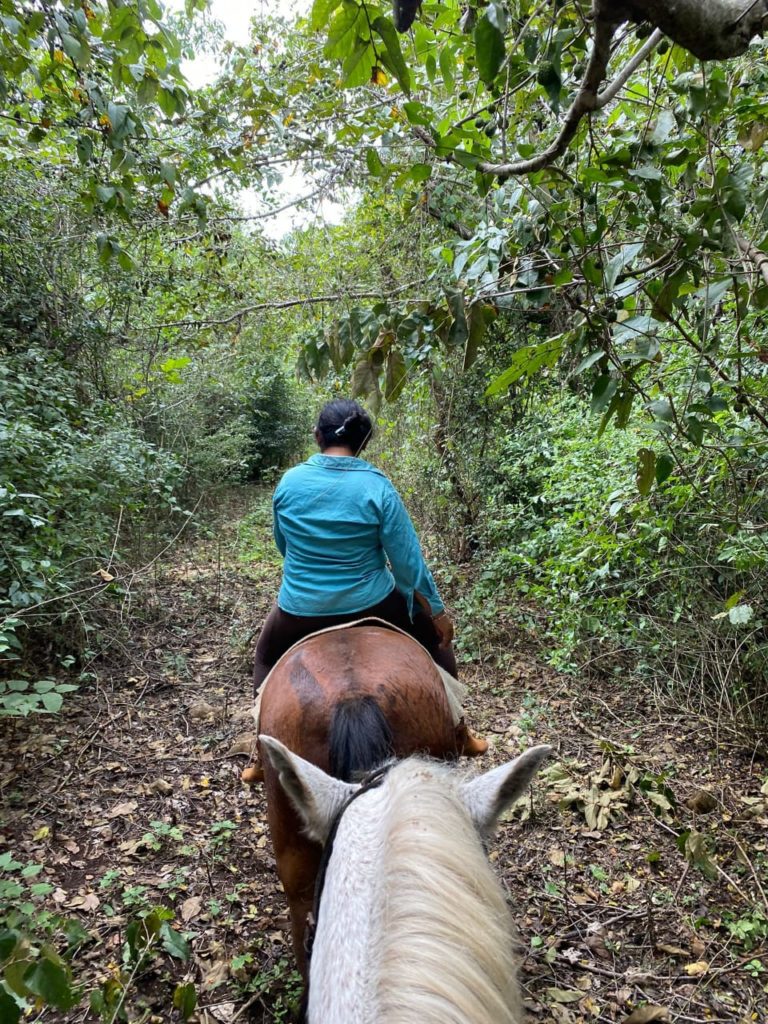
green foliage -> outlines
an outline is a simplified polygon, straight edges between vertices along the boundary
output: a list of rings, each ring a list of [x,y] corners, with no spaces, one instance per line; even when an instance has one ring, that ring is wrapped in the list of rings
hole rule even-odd
[[[246,377],[242,395],[246,413],[248,438],[245,471],[245,478],[254,481],[269,479],[306,448],[310,437],[312,412],[307,395],[291,380],[273,357],[268,356],[261,359],[251,377]]]
[[[180,469],[173,459],[145,441],[112,406],[84,401],[78,390],[78,378],[51,354],[33,346],[24,351],[10,351],[0,368],[0,516],[3,523],[3,544],[0,553],[0,605],[5,639],[3,659],[19,661],[22,656],[19,644],[25,628],[59,624],[77,608],[77,592],[88,593],[110,584],[118,519],[145,514],[150,509],[178,512],[173,490]],[[25,714],[33,709],[58,710],[60,695],[74,686],[46,680],[31,682],[23,679],[8,682],[2,700],[4,711]],[[100,569],[106,575],[92,581]]]
[[[727,454],[713,447],[704,459],[693,450],[675,465],[675,475],[646,496],[636,490],[637,454],[655,443],[652,431],[630,428],[597,437],[576,396],[545,395],[512,434],[499,439],[495,451],[497,482],[488,492],[481,533],[488,560],[472,595],[463,602],[470,624],[475,609],[493,602],[497,614],[521,595],[547,611],[542,624],[552,661],[566,671],[592,663],[623,674],[627,669],[686,684],[694,663],[700,664],[698,701],[726,700],[755,724],[767,715],[765,682],[768,654],[762,625],[768,615],[761,580],[768,566],[768,549],[745,524],[765,517],[764,496],[753,489],[751,480],[765,473],[765,445],[743,433],[740,469],[735,476]]]
[[[71,965],[72,956],[91,938],[78,922],[42,909],[42,900],[53,888],[50,884],[36,880],[43,870],[42,864],[20,862],[8,851],[0,855],[0,901],[4,909],[0,922],[0,1006],[3,1021],[19,1020],[24,1010],[39,1003],[65,1012],[80,1002],[82,994],[75,981]]]

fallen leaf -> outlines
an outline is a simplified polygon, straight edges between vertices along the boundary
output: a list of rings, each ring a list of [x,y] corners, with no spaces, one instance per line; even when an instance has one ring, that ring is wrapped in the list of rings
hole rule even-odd
[[[122,802],[113,807],[107,815],[111,819],[130,814],[137,809],[138,805],[136,800],[132,800]]]
[[[573,990],[566,990],[553,987],[546,988],[546,995],[550,1001],[558,1003],[568,1003],[580,1001],[584,996],[584,992]]]
[[[662,943],[657,943],[656,948],[659,952],[666,953],[667,955],[689,957],[691,951],[678,946]]]
[[[206,702],[202,701],[192,705],[188,711],[188,717],[194,721],[203,721],[215,716],[216,712],[215,708]]]
[[[703,789],[698,789],[689,797],[685,801],[685,805],[691,810],[697,813],[709,813],[717,807],[718,801],[711,792]]]
[[[692,977],[703,975],[709,970],[709,962],[701,960],[685,965],[684,967],[685,973]]]
[[[147,785],[148,792],[160,795],[169,795],[173,790],[173,785],[164,779],[160,778]]]
[[[622,1024],[648,1024],[653,1021],[669,1019],[669,1012],[667,1008],[661,1006],[649,1004],[638,1008],[622,1020]]]
[[[558,847],[551,847],[547,854],[549,862],[554,866],[559,867],[563,867],[565,862],[565,854],[563,850]]]
[[[253,752],[256,740],[255,733],[248,732],[243,734],[236,739],[227,751],[226,756],[234,756],[242,754],[249,755]]]
[[[225,960],[219,960],[208,966],[203,976],[203,987],[208,990],[212,990],[226,980],[229,974],[229,963]]]
[[[92,892],[81,894],[76,896],[65,905],[71,909],[78,909],[88,911],[95,911],[100,905],[100,901],[97,895]]]
[[[196,896],[192,896],[185,900],[181,906],[181,916],[184,922],[188,922],[199,914],[202,906],[202,901],[200,897]]]
[[[33,835],[33,841],[38,841],[43,840],[48,838],[50,834],[50,826],[41,826]]]

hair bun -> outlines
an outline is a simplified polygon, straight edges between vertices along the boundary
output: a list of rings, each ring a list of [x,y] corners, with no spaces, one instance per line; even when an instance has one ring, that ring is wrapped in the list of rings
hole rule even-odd
[[[335,431],[335,435],[339,437],[344,435],[349,427],[350,427],[361,421],[363,418],[358,411],[354,411],[346,417],[340,427]]]

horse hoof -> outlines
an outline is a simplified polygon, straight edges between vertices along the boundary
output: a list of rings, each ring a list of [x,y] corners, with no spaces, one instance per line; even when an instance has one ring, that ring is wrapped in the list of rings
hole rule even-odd
[[[251,765],[243,770],[241,773],[241,780],[244,784],[253,785],[264,782],[264,768],[260,765]]]

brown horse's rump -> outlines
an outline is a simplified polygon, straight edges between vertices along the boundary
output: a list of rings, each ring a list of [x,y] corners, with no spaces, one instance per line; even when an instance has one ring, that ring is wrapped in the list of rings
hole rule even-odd
[[[328,772],[339,752],[331,749],[346,737],[351,743],[350,750],[369,754],[370,763],[354,765],[362,771],[371,768],[390,752],[401,758],[418,752],[439,758],[457,757],[456,733],[442,678],[428,653],[411,637],[382,625],[360,624],[350,628],[337,628],[305,639],[281,658],[263,686],[259,732],[277,738],[291,750]],[[288,898],[292,918],[294,946],[300,967],[304,968],[303,939],[306,916],[310,908],[321,847],[302,836],[299,820],[288,800],[268,759],[264,759],[268,817],[278,872]]]

